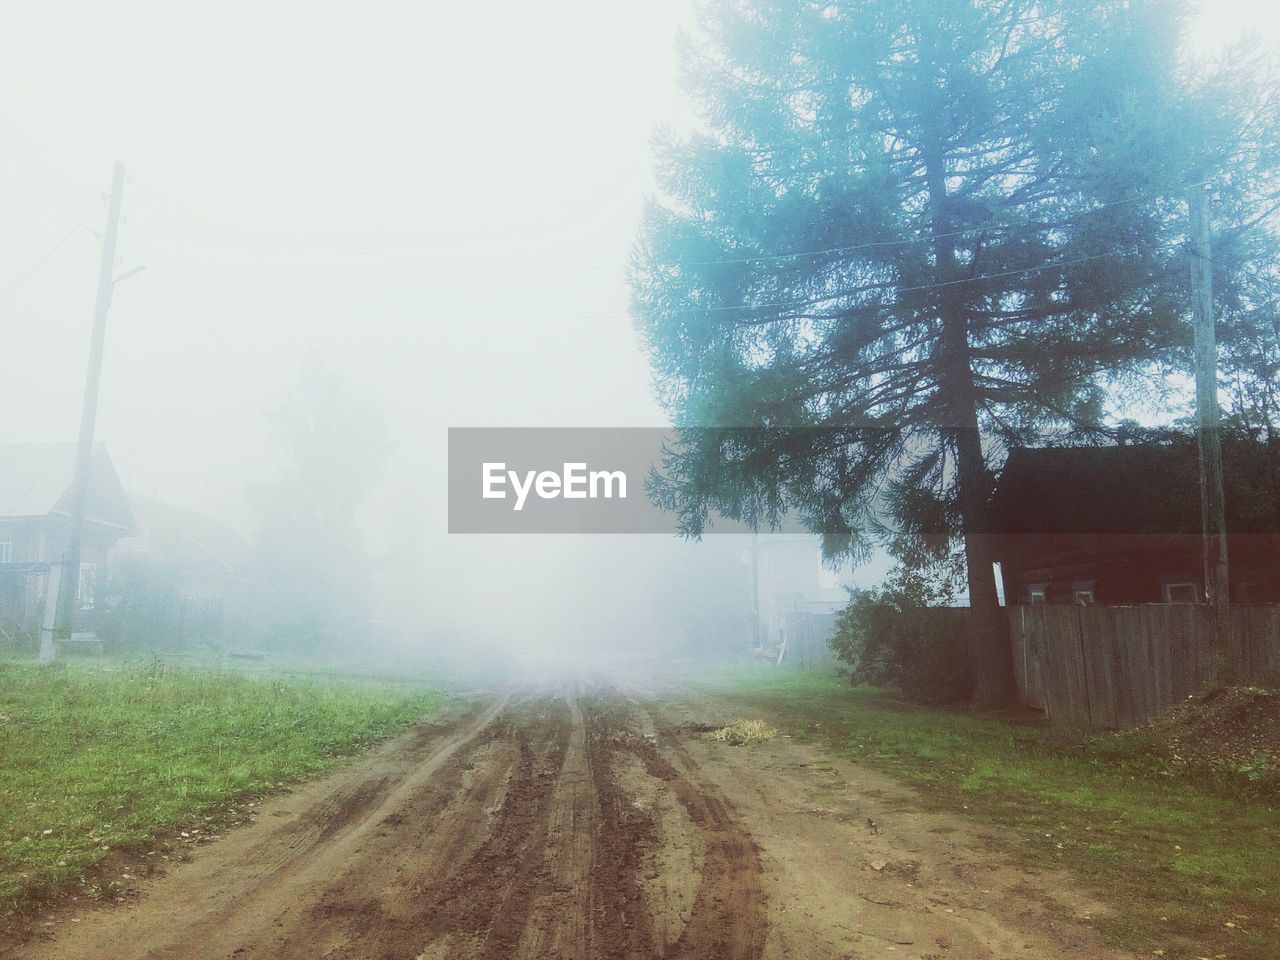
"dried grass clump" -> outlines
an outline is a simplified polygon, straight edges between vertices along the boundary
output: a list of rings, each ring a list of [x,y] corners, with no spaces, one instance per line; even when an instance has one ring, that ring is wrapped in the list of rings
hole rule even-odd
[[[774,740],[778,735],[778,731],[761,720],[745,720],[718,729],[706,734],[709,738],[736,746],[741,746],[753,743]]]

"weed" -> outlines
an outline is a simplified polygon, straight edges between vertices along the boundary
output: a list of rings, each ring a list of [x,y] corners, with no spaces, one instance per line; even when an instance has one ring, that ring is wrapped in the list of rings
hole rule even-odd
[[[774,740],[778,735],[775,729],[757,718],[738,722],[707,733],[708,738],[727,743],[736,746],[748,745],[752,743]]]

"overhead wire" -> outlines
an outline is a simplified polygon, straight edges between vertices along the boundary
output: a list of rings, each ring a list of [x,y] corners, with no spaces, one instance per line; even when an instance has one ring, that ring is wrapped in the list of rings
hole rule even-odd
[[[1092,255],[1053,261],[1021,268],[908,286],[898,286],[892,281],[873,282],[853,287],[825,292],[809,297],[766,302],[685,307],[675,312],[686,314],[738,312],[746,314],[803,307],[857,297],[880,289],[902,294],[1018,276],[1114,257],[1126,253],[1124,249],[1115,249]],[[507,307],[476,303],[451,303],[432,299],[340,290],[248,273],[224,271],[253,282],[276,286],[324,297],[424,307],[439,310],[511,315],[574,316],[628,315],[630,311],[616,308],[582,309]],[[722,264],[773,262],[788,259],[925,243],[973,233],[982,227],[973,227],[942,234],[878,241],[766,256],[683,262],[682,266],[704,266]],[[74,234],[74,230],[1,293],[0,297],[20,283]],[[605,265],[561,264],[509,264],[510,267],[594,269]],[[1130,197],[1092,207],[1080,216],[1086,216],[1103,208],[1153,199],[1149,197]],[[446,258],[439,261],[453,264],[468,263],[485,267],[504,266],[497,262],[463,261]],[[378,252],[347,249],[343,252],[374,256],[385,256]],[[412,255],[385,254],[394,259],[420,259]],[[134,201],[162,213],[173,213],[140,201]],[[175,286],[189,304],[191,299]]]
[[[6,287],[0,291],[0,299],[2,299],[33,273],[42,265],[82,228],[103,205],[104,201],[100,200],[72,229],[54,244],[36,261]]]
[[[892,291],[899,294],[917,292],[1022,275],[1121,256],[1132,251],[1123,249],[1112,249],[1097,254],[1063,260],[1057,260],[1022,268],[909,286],[900,286],[888,281],[830,291],[807,298],[757,303],[684,307],[669,313],[681,315],[733,312],[751,313],[756,311],[779,310],[808,306],[846,299],[879,290]],[[364,301],[428,307],[435,309],[521,315],[556,315],[579,316],[606,315],[629,315],[630,311],[613,308],[568,310],[556,308],[533,309],[496,307],[477,304],[451,303],[408,297],[398,297],[330,289],[249,274],[237,273],[241,278],[323,296]]]
[[[868,241],[786,253],[680,261],[669,264],[675,267],[694,267],[778,262],[787,260],[931,243],[989,229],[989,225],[978,225],[937,234],[914,237]],[[492,261],[434,255],[373,250],[308,241],[303,245],[347,255],[411,262],[436,263],[452,266],[470,266],[485,269],[581,270],[626,270],[624,265],[616,264]],[[139,201],[149,209],[165,215],[185,218],[210,225],[277,241],[290,238],[196,215],[188,212]],[[1058,225],[1047,225],[1046,228],[1068,226],[1097,211],[1158,198],[1150,196],[1132,196],[1095,205]],[[1184,190],[1203,185],[1208,181],[1198,181],[1175,189]],[[1025,220],[1015,226],[1031,226],[1035,221]]]
[[[126,220],[122,223],[134,246],[146,256],[149,262],[148,267],[154,268],[166,282],[190,312],[196,328],[211,346],[220,346],[208,323],[197,315],[205,313],[204,309],[188,294],[173,272],[162,263],[162,258],[157,255],[154,247],[147,242],[132,221]],[[258,391],[266,395],[271,393],[260,380],[252,375],[243,365],[236,365],[233,369],[233,375],[252,385]]]

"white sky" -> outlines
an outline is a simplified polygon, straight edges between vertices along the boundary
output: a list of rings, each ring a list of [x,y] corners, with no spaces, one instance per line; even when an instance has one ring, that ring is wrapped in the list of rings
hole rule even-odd
[[[299,357],[313,350],[376,399],[406,444],[426,435],[442,448],[444,426],[483,424],[651,424],[661,422],[627,317],[622,269],[650,183],[648,137],[663,119],[679,118],[672,44],[683,5],[671,2],[622,5],[560,0],[554,3],[428,4],[324,4],[26,4],[10,9],[0,45],[0,83],[7,93],[0,121],[0,291],[92,209],[118,156],[128,166],[121,268],[146,262],[149,272],[119,287],[111,315],[99,430],[131,486],[184,500],[263,471],[263,414],[292,383]],[[23,412],[0,425],[0,439],[74,439],[96,271],[96,243],[84,229],[0,301],[4,351],[0,406]],[[590,269],[475,266],[413,257],[498,264],[573,264]],[[387,302],[316,293],[304,288],[442,305]]]
[[[662,422],[629,321],[622,271],[651,182],[650,136],[660,122],[689,122],[676,85],[674,36],[692,17],[686,0],[356,4],[253,2],[203,4],[123,1],[9,4],[0,42],[0,292],[49,251],[98,201],[117,157],[129,167],[120,269],[146,263],[149,271],[119,287],[111,316],[98,428],[129,487],[199,508],[227,503],[241,481],[270,474],[275,454],[262,417],[292,385],[301,356],[314,351],[376,401],[401,443],[401,471],[442,456],[449,425],[651,425]],[[79,230],[0,300],[0,442],[75,439],[98,252],[89,228]],[[1280,49],[1280,16],[1274,3],[1215,0],[1198,17],[1193,43],[1206,53],[1249,30]],[[102,229],[99,209],[87,227]]]

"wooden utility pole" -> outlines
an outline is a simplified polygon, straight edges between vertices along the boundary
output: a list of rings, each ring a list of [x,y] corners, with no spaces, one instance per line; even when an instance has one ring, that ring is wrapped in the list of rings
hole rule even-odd
[[[752,532],[751,549],[752,607],[752,635],[753,651],[762,648],[762,642],[759,597],[759,556],[758,533],[754,528]]]
[[[1196,432],[1199,457],[1204,579],[1207,598],[1212,610],[1215,630],[1215,648],[1213,652],[1213,676],[1220,681],[1229,680],[1230,667],[1230,609],[1225,501],[1220,433],[1220,412],[1217,389],[1217,356],[1212,287],[1212,252],[1206,200],[1207,185],[1192,186],[1189,196],[1194,324],[1194,345],[1196,384]]]
[[[115,252],[125,176],[124,166],[117,161],[115,165],[100,259],[100,267],[73,482],[68,535],[60,577],[51,576],[46,594],[46,610],[52,605],[54,616],[45,620],[54,627],[42,631],[39,659],[41,663],[51,662],[56,654],[55,639],[68,639],[72,632],[80,578],[82,536],[89,483],[107,316],[115,283],[114,274]]]

